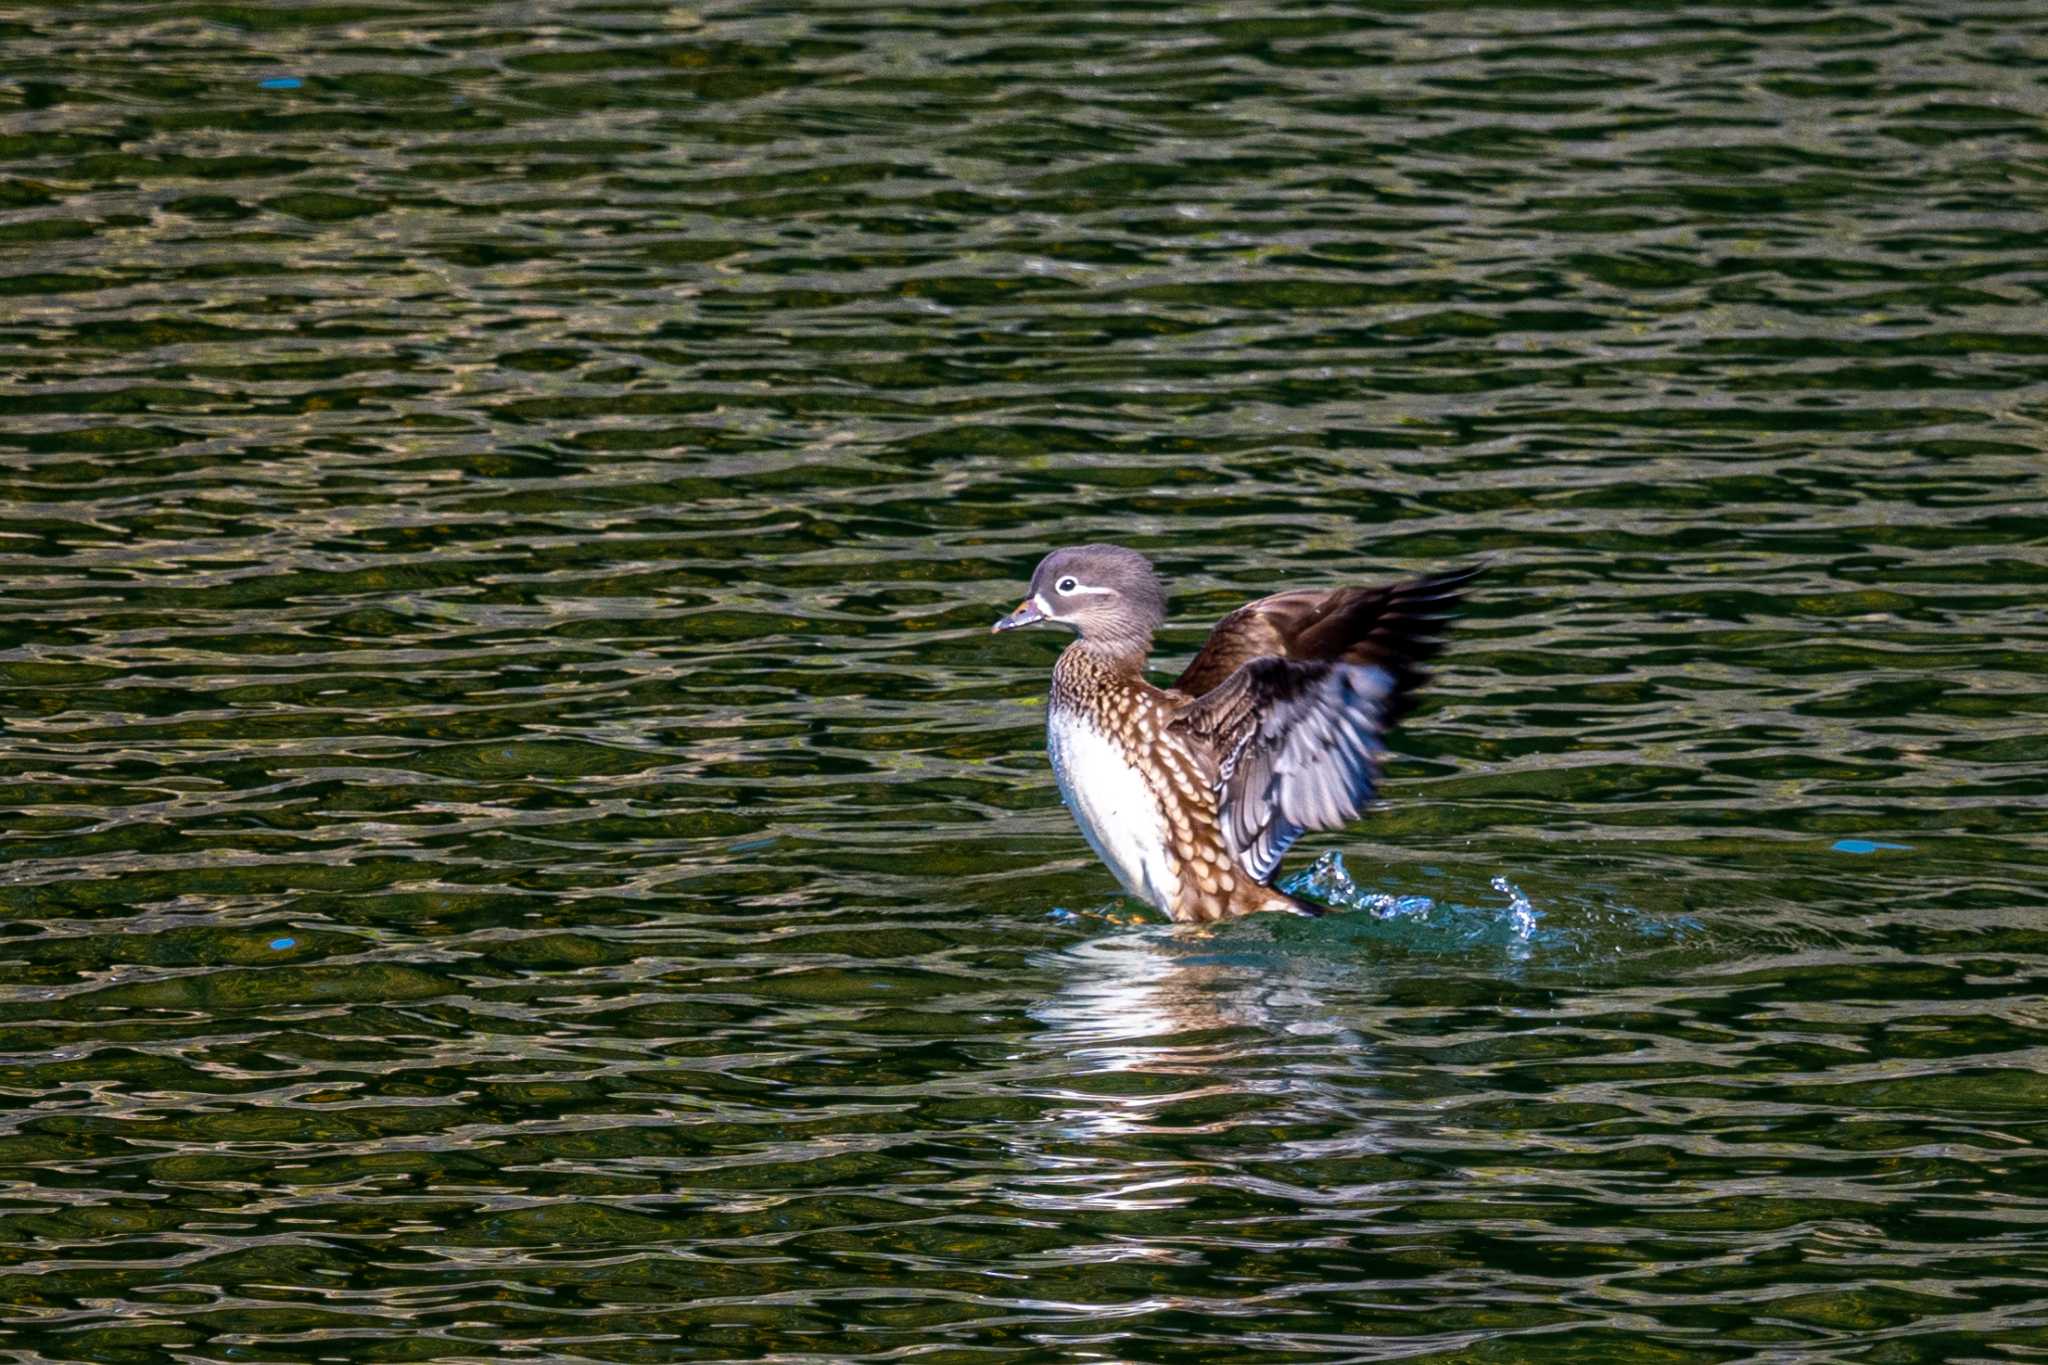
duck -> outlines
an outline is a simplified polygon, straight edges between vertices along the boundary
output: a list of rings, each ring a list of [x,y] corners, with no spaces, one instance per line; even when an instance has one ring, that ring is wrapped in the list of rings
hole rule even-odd
[[[1204,924],[1265,911],[1317,916],[1324,910],[1273,885],[1287,850],[1307,831],[1337,831],[1358,818],[1376,794],[1388,733],[1409,711],[1465,591],[1485,566],[1473,565],[1375,587],[1296,588],[1260,598],[1224,616],[1174,683],[1160,688],[1146,679],[1154,636],[1167,618],[1167,594],[1150,560],[1134,550],[1108,543],[1058,548],[1039,561],[1023,601],[991,626],[998,633],[1049,623],[1076,632],[1054,665],[1047,701],[1047,751],[1055,781],[1086,842],[1124,890],[1180,924]]]

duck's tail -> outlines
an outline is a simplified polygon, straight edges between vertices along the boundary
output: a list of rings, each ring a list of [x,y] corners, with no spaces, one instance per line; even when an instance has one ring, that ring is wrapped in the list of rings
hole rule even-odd
[[[1322,917],[1328,913],[1327,908],[1294,896],[1270,886],[1262,887],[1267,897],[1266,901],[1256,908],[1261,911],[1271,911],[1311,918]]]

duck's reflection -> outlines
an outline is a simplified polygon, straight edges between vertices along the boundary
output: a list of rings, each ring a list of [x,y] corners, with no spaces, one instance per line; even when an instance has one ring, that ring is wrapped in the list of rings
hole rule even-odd
[[[1005,1182],[1013,1204],[1094,1232],[1043,1254],[1042,1259],[1073,1264],[1189,1265],[1212,1235],[1215,1210],[1229,1208],[1249,1221],[1295,1218],[1289,1171],[1332,1139],[1370,1142],[1371,1120],[1354,1110],[1364,1090],[1347,1073],[1367,1064],[1372,1050],[1335,1016],[1354,992],[1317,960],[1279,948],[1256,929],[1203,934],[1162,928],[1111,933],[1067,948],[1054,959],[1060,988],[1031,1012],[1042,1025],[1028,1085],[1039,1105],[1032,1120],[1008,1129],[1007,1144],[1021,1166]]]
[[[1245,1111],[1267,1107],[1254,1097],[1270,1097],[1280,1107],[1301,1082],[1297,1064],[1342,1042],[1359,1043],[1332,1016],[1319,981],[1284,954],[1232,946],[1171,929],[1110,935],[1071,947],[1059,956],[1063,987],[1032,1013],[1047,1029],[1040,1043],[1063,1063],[1057,1127],[1068,1137],[1200,1131],[1236,1122]]]
[[[1255,1027],[1267,1014],[1251,988],[1247,968],[1162,931],[1110,935],[1076,945],[1059,956],[1064,979],[1060,992],[1032,1013],[1051,1030],[1047,1041],[1064,1052],[1103,1071],[1153,1063],[1177,1067],[1211,1061],[1212,1049],[1192,1042],[1192,1036],[1219,1029]]]

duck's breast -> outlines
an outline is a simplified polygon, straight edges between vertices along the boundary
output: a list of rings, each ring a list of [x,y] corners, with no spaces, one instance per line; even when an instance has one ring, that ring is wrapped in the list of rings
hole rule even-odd
[[[1179,892],[1179,880],[1170,853],[1164,817],[1152,787],[1119,745],[1098,730],[1082,712],[1056,705],[1048,711],[1048,753],[1061,794],[1088,843],[1129,893],[1145,900],[1158,909],[1170,912]]]

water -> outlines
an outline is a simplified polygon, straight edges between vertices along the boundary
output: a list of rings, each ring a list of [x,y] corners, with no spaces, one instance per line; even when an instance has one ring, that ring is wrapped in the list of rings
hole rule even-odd
[[[0,1348],[19,1361],[601,1360],[1953,1360],[2048,1354],[2048,928],[2044,664],[2048,22],[2032,4],[1028,6],[377,4],[0,7],[0,1094]],[[1182,932],[1119,900],[1060,809],[1041,751],[1050,632],[986,635],[1045,548],[1102,537],[1153,553],[1176,590],[1166,661],[1249,594],[1493,560],[1366,823],[1295,852],[1351,912]]]

